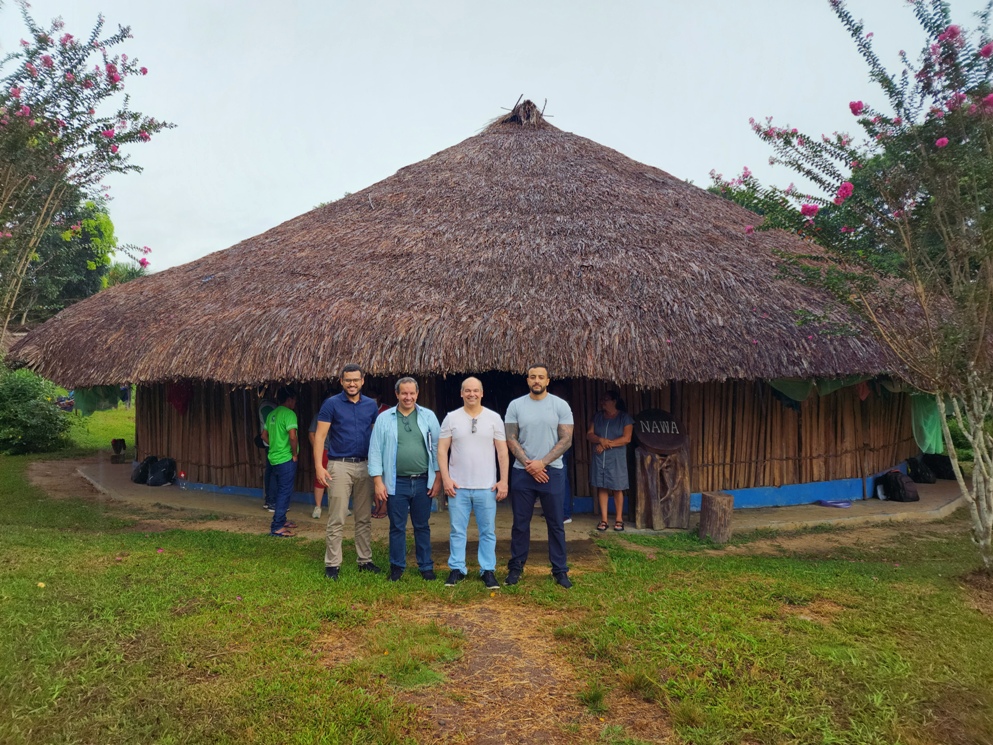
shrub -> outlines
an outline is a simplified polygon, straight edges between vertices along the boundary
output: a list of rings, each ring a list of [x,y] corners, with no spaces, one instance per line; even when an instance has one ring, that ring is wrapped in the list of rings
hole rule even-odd
[[[56,404],[57,391],[55,385],[27,369],[12,371],[0,367],[0,452],[7,454],[18,454],[50,451],[66,446],[68,432],[72,425],[71,416],[60,410]]]

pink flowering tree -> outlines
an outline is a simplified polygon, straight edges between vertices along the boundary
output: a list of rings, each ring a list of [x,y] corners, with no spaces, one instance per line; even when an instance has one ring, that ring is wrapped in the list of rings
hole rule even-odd
[[[901,51],[898,73],[890,74],[873,50],[872,37],[841,0],[828,0],[835,14],[851,35],[881,93],[878,101],[851,100],[845,112],[853,118],[854,132],[815,136],[766,122],[752,122],[753,129],[773,150],[772,162],[787,166],[812,187],[803,189],[764,186],[750,174],[730,181],[715,175],[715,188],[766,216],[759,229],[775,227],[797,231],[818,244],[818,251],[784,257],[784,270],[801,280],[829,288],[840,301],[864,316],[899,361],[899,373],[916,388],[935,394],[942,418],[946,448],[971,511],[973,536],[987,571],[993,573],[993,439],[986,424],[993,415],[993,71],[993,39],[989,29],[993,0],[979,16],[979,27],[970,32],[952,20],[948,5],[940,0],[917,0],[909,4],[930,41],[915,60]],[[954,417],[973,448],[975,458],[971,481],[964,477],[948,427],[948,417]],[[757,226],[741,226],[745,233]]]
[[[72,202],[94,197],[101,191],[100,182],[109,174],[142,170],[131,161],[130,150],[149,141],[158,132],[172,126],[132,110],[124,88],[147,73],[147,69],[118,49],[131,37],[129,28],[121,27],[113,35],[104,35],[104,21],[101,16],[90,33],[81,39],[65,31],[59,19],[43,29],[29,15],[27,2],[20,3],[26,33],[19,46],[0,61],[0,333],[5,332],[30,263],[36,258],[38,244],[49,225]]]

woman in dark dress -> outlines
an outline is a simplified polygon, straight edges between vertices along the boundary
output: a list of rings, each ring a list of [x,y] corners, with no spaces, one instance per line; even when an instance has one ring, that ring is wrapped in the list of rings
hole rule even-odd
[[[593,445],[593,450],[590,474],[591,485],[597,489],[597,497],[601,520],[597,526],[598,532],[607,530],[609,496],[613,493],[615,508],[614,531],[624,531],[623,512],[624,491],[629,488],[626,445],[632,440],[634,420],[627,412],[623,402],[616,391],[608,391],[600,399],[601,410],[596,414],[588,429],[587,438]]]

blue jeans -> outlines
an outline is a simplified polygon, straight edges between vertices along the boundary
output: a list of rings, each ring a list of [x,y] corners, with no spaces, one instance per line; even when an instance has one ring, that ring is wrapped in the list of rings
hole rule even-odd
[[[431,500],[428,496],[427,487],[427,476],[415,477],[405,477],[397,475],[396,480],[396,493],[388,497],[387,508],[390,524],[389,555],[391,565],[406,568],[406,530],[408,515],[413,526],[416,560],[420,571],[433,570],[431,551],[429,519],[431,508]]]
[[[275,504],[276,500],[277,490],[274,474],[273,467],[268,461],[268,451],[266,451],[266,460],[265,464],[263,492],[264,496],[264,503],[267,507]]]
[[[511,571],[523,571],[530,550],[530,526],[536,499],[540,500],[548,531],[549,556],[553,574],[568,572],[563,514],[564,491],[566,480],[564,469],[550,467],[545,470],[550,480],[542,485],[523,469],[511,467],[509,496],[513,515],[513,525],[511,535],[511,557],[507,567]]]
[[[572,449],[571,448],[563,454],[563,466],[562,470],[565,476],[565,490],[563,504],[563,519],[571,519],[573,508],[573,493],[570,476],[569,476],[571,464]]]
[[[286,515],[293,491],[298,462],[291,460],[284,463],[272,466],[272,472],[275,489],[275,510],[270,529],[273,533],[283,528],[286,521]]]
[[[467,573],[466,560],[466,535],[471,513],[475,514],[479,537],[478,553],[477,555],[480,571],[496,571],[496,551],[495,520],[497,507],[496,492],[491,489],[464,489],[458,488],[454,498],[449,498],[450,527],[450,554],[448,565],[450,569]]]

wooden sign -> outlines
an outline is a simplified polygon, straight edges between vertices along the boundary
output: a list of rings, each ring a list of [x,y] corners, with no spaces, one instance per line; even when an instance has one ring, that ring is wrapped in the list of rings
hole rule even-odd
[[[635,417],[634,436],[643,447],[654,452],[663,453],[670,453],[681,450],[688,444],[688,436],[682,425],[670,413],[660,409],[648,409],[642,411]]]

